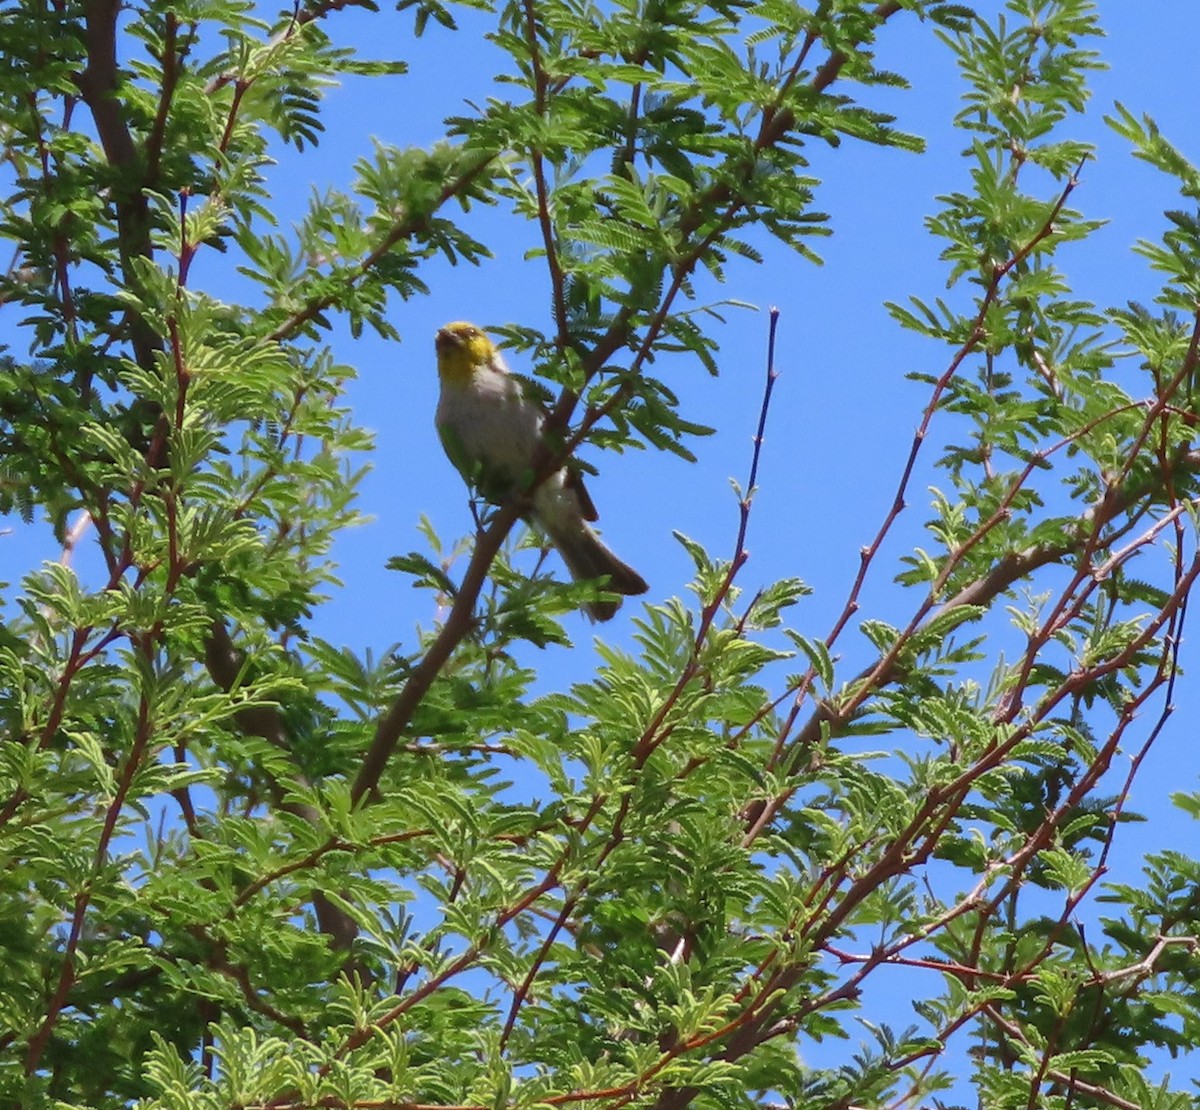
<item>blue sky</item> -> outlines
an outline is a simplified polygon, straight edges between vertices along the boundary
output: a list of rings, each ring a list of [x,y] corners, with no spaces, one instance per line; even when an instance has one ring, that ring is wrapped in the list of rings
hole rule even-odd
[[[835,236],[815,243],[826,264],[819,268],[768,244],[765,265],[730,264],[727,285],[710,293],[781,309],[779,380],[754,515],[748,583],[799,573],[818,590],[808,606],[815,631],[840,605],[860,548],[881,521],[924,400],[924,388],[904,380],[910,370],[942,370],[946,353],[899,330],[882,307],[885,300],[944,294],[945,271],[921,221],[936,209],[935,196],[967,184],[963,134],[949,127],[962,87],[949,50],[934,41],[929,28],[910,18],[894,20],[880,40],[880,64],[911,76],[912,91],[876,90],[872,101],[929,142],[924,157],[846,142],[840,149],[812,146],[813,172],[824,180],[816,204],[831,214]],[[418,544],[415,520],[424,511],[447,536],[461,532],[469,521],[457,477],[442,460],[431,423],[437,388],[432,359],[432,332],[445,320],[544,322],[548,299],[540,263],[521,260],[534,229],[485,210],[472,219],[497,256],[477,269],[436,263],[425,272],[431,295],[395,306],[392,316],[404,342],[338,339],[338,353],[361,371],[351,399],[379,442],[365,503],[378,523],[347,539],[340,552],[349,588],[334,606],[359,628],[354,594],[395,597],[395,621],[371,622],[366,640],[389,643],[423,615],[423,602],[380,568],[379,552]],[[1176,144],[1200,157],[1200,117],[1181,87],[1193,33],[1200,32],[1200,8],[1183,2],[1154,4],[1169,35],[1147,26],[1146,6],[1115,3],[1103,49],[1112,69],[1096,75],[1090,111],[1067,131],[1099,148],[1071,202],[1110,223],[1088,243],[1066,249],[1059,259],[1079,294],[1105,305],[1152,297],[1154,278],[1129,248],[1137,238],[1160,233],[1163,210],[1176,202],[1169,183],[1129,156],[1125,143],[1100,121],[1115,99],[1154,116]],[[732,542],[736,508],[726,479],[744,476],[758,407],[767,329],[766,313],[731,309],[721,336],[722,377],[714,382],[694,363],[681,361],[669,375],[695,418],[718,428],[715,438],[697,443],[698,465],[640,454],[607,458],[594,489],[607,539],[651,580],[651,599],[678,593],[688,578],[688,561],[669,535],[676,528],[722,553]],[[414,49],[402,19],[343,13],[348,24],[394,25],[395,40],[374,33],[366,50],[380,55],[394,49],[411,60],[410,74],[394,80],[394,111],[381,113],[379,86],[364,82],[331,92],[327,109],[330,139],[314,157],[285,154],[275,180],[286,185],[276,209],[300,208],[307,185],[348,184],[351,163],[373,137],[400,145],[429,143],[440,135],[440,119],[495,91],[488,81],[494,56],[466,31],[457,36],[433,27]],[[455,69],[452,90],[444,79],[448,63]]]
[[[950,51],[914,18],[896,18],[879,38],[879,64],[910,77],[911,90],[872,90],[871,101],[929,143],[923,156],[847,142],[837,149],[811,146],[812,172],[823,180],[816,206],[830,213],[834,236],[814,243],[825,262],[820,268],[767,243],[764,265],[730,263],[727,284],[709,293],[758,304],[760,312],[730,309],[721,336],[721,379],[713,380],[695,363],[681,360],[668,375],[694,418],[717,428],[716,436],[696,443],[697,465],[641,453],[606,457],[592,486],[607,541],[651,581],[650,601],[684,592],[691,564],[670,533],[678,529],[722,556],[731,549],[738,518],[728,479],[744,480],[762,385],[768,305],[780,306],[779,380],[769,425],[742,583],[748,590],[788,574],[803,577],[815,591],[795,613],[802,632],[823,636],[840,610],[858,564],[858,550],[873,537],[888,508],[927,392],[904,375],[944,370],[948,352],[899,330],[882,306],[888,300],[946,295],[944,266],[922,220],[936,210],[936,196],[969,185],[965,134],[950,127],[964,88]],[[376,522],[345,537],[337,550],[347,585],[319,618],[323,633],[340,642],[376,645],[410,641],[414,622],[430,623],[429,598],[382,569],[386,555],[420,545],[415,521],[426,512],[445,538],[462,534],[471,523],[459,479],[441,456],[431,422],[437,393],[431,335],[443,321],[465,317],[484,324],[545,321],[549,304],[540,264],[521,260],[534,232],[501,213],[481,212],[474,219],[497,256],[477,269],[436,263],[425,273],[431,295],[396,306],[392,316],[404,342],[338,340],[339,355],[360,369],[351,400],[379,441],[363,504]],[[1102,123],[1116,101],[1154,117],[1170,140],[1200,161],[1200,110],[1185,88],[1200,30],[1200,5],[1182,0],[1149,5],[1115,2],[1103,6],[1107,39],[1097,44],[1110,68],[1093,75],[1089,110],[1062,131],[1097,147],[1070,202],[1089,216],[1110,221],[1085,243],[1064,247],[1057,260],[1079,295],[1106,306],[1153,298],[1156,278],[1130,249],[1139,237],[1157,238],[1166,224],[1162,211],[1179,203],[1171,182],[1132,157],[1125,142]],[[284,155],[276,180],[290,184],[279,209],[302,202],[304,185],[348,184],[351,163],[372,136],[399,145],[430,143],[441,134],[439,120],[497,92],[490,82],[496,54],[469,32],[481,19],[468,13],[458,37],[435,26],[414,48],[403,20],[344,13],[348,24],[371,32],[367,53],[399,52],[411,62],[410,74],[394,79],[394,111],[380,112],[379,86],[355,83],[331,93],[326,114],[331,137],[316,157]],[[912,603],[890,584],[896,561],[917,541],[929,501],[923,491],[940,476],[927,465],[914,483],[911,503],[864,597],[863,615],[886,615]],[[1195,696],[1184,682],[1177,715],[1137,795],[1149,806],[1155,760],[1178,761],[1195,730]],[[549,654],[543,661],[552,682],[587,671],[587,652]],[[621,641],[628,632],[629,606],[598,634]],[[593,632],[581,618],[574,632],[583,644]],[[961,303],[968,293],[961,285],[947,295]],[[394,26],[394,39],[374,32]]]
[[[798,574],[815,590],[794,613],[800,632],[823,637],[841,608],[858,566],[858,550],[872,539],[887,510],[927,392],[904,375],[945,369],[947,351],[903,333],[883,309],[883,301],[943,295],[946,272],[921,221],[936,209],[936,195],[967,186],[966,137],[950,127],[963,88],[950,51],[914,18],[896,18],[880,36],[879,63],[911,78],[912,90],[874,90],[869,101],[929,142],[923,157],[845,142],[839,149],[811,146],[812,172],[823,180],[816,205],[831,214],[834,237],[814,244],[826,263],[819,268],[779,248],[767,246],[765,264],[730,263],[725,289],[709,292],[762,306],[758,313],[731,309],[721,333],[720,379],[682,359],[667,375],[694,419],[718,428],[715,437],[695,443],[698,464],[641,453],[607,457],[592,487],[607,541],[650,581],[650,602],[682,594],[690,577],[690,562],[671,534],[676,529],[702,542],[715,556],[730,553],[738,514],[728,480],[745,478],[762,385],[769,304],[781,308],[777,386],[751,525],[746,589]],[[477,269],[434,262],[424,274],[431,294],[393,307],[401,344],[337,332],[335,354],[360,372],[349,400],[378,443],[361,505],[374,522],[342,537],[335,552],[345,584],[319,612],[313,628],[327,639],[359,648],[412,647],[415,627],[433,622],[432,596],[383,569],[388,556],[423,546],[416,522],[426,513],[446,540],[470,529],[467,501],[460,479],[443,457],[431,423],[437,392],[432,343],[434,329],[450,319],[546,324],[549,297],[539,263],[521,260],[534,232],[501,212],[479,211],[471,223],[497,256]],[[1152,298],[1157,281],[1130,248],[1139,237],[1157,238],[1166,224],[1162,212],[1178,203],[1170,182],[1130,156],[1126,143],[1101,122],[1115,100],[1154,117],[1168,138],[1200,162],[1200,108],[1193,89],[1200,9],[1195,0],[1104,0],[1106,40],[1097,45],[1111,69],[1093,75],[1089,111],[1063,133],[1097,145],[1071,204],[1109,223],[1086,243],[1064,249],[1058,260],[1079,295],[1105,306]],[[490,80],[498,55],[478,36],[485,20],[466,12],[458,36],[432,25],[423,40],[412,42],[408,16],[347,11],[331,16],[328,29],[373,56],[403,56],[412,67],[404,77],[351,81],[327,94],[326,138],[315,152],[282,151],[269,180],[282,224],[301,215],[311,189],[350,186],[354,159],[369,153],[371,136],[396,146],[427,145],[443,135],[442,120],[497,92]],[[1178,711],[1147,764],[1131,803],[1155,819],[1120,836],[1113,869],[1128,876],[1144,849],[1195,837],[1194,826],[1173,814],[1164,799],[1171,790],[1195,788],[1198,699],[1194,676],[1179,687]],[[899,559],[918,538],[927,503],[922,491],[937,475],[926,465],[914,484],[910,510],[887,548],[863,601],[862,616],[893,615],[909,602],[890,583]],[[583,651],[552,650],[538,657],[548,685],[562,685],[589,673],[591,635],[626,643],[633,604],[600,630],[580,619],[571,627]],[[0,540],[0,578],[14,581],[39,561],[59,554],[46,530],[31,532],[12,522],[13,534]],[[211,254],[196,261],[191,282],[216,294],[238,295],[225,261]],[[14,313],[0,311],[0,341],[25,351]]]
[[[780,306],[779,380],[766,441],[742,584],[746,589],[797,574],[815,589],[794,613],[801,632],[823,636],[841,609],[859,558],[886,513],[927,392],[904,375],[943,370],[948,352],[900,331],[883,308],[884,301],[945,294],[945,271],[922,220],[936,210],[936,196],[968,185],[964,135],[950,127],[964,87],[949,50],[912,18],[895,20],[880,38],[879,64],[910,76],[911,91],[878,90],[871,100],[929,143],[923,157],[846,142],[840,149],[811,147],[812,171],[823,180],[816,205],[831,214],[834,237],[815,244],[825,263],[819,268],[769,245],[764,265],[732,264],[722,295],[762,306],[760,313],[731,310],[721,336],[721,378],[713,381],[696,364],[680,361],[669,378],[697,420],[715,426],[717,435],[696,444],[698,464],[639,453],[605,459],[593,489],[607,541],[650,580],[652,601],[684,593],[692,568],[671,534],[677,529],[724,556],[732,547],[738,518],[728,479],[744,480],[761,392],[769,305]],[[549,301],[539,263],[521,261],[534,230],[486,212],[477,217],[497,257],[478,269],[434,265],[426,275],[431,295],[396,307],[392,317],[404,338],[400,345],[368,339],[339,346],[362,375],[351,396],[364,421],[377,431],[379,449],[363,495],[375,523],[345,538],[337,551],[348,584],[317,621],[326,636],[350,644],[411,644],[414,623],[430,624],[429,598],[381,569],[386,555],[421,545],[415,521],[426,512],[445,538],[462,534],[471,524],[459,479],[441,457],[431,424],[437,389],[432,358],[432,331],[446,320],[546,322]],[[1058,260],[1078,294],[1105,306],[1152,298],[1158,283],[1131,248],[1137,239],[1161,234],[1164,210],[1178,203],[1172,184],[1138,161],[1101,119],[1118,100],[1137,113],[1149,113],[1181,150],[1200,161],[1200,108],[1186,89],[1200,35],[1200,6],[1189,0],[1143,4],[1110,0],[1103,8],[1108,39],[1098,45],[1111,69],[1094,75],[1088,112],[1064,131],[1097,147],[1071,204],[1108,224],[1086,243],[1065,249]],[[338,138],[322,152],[330,177],[320,178],[314,159],[294,160],[296,181],[348,181],[348,166],[369,134],[398,145],[429,143],[440,135],[439,120],[489,96],[492,53],[477,42],[433,28],[422,46],[411,50],[399,20],[394,41],[412,63],[410,74],[397,80],[392,111],[380,112],[378,91],[348,87],[330,95],[329,121]],[[1170,791],[1195,787],[1194,741],[1200,709],[1194,680],[1182,682],[1178,711],[1145,767],[1131,803],[1154,820],[1124,829],[1112,857],[1113,877],[1131,877],[1144,851],[1195,840],[1195,825],[1167,803]],[[911,603],[890,584],[897,561],[918,539],[927,504],[923,489],[938,477],[927,464],[914,484],[912,502],[865,593],[862,615],[892,616]],[[590,636],[627,641],[631,604],[614,621],[598,630],[579,619],[572,630],[582,651],[549,651],[534,661],[549,688],[588,674]],[[900,972],[873,987],[888,1019],[902,1026],[912,1015],[891,1008],[921,986]],[[381,55],[392,47],[385,37],[373,36],[369,50]],[[815,1063],[828,1049],[802,1046]],[[382,24],[351,14],[348,21],[376,28]],[[1181,1078],[1180,1064],[1159,1064]]]

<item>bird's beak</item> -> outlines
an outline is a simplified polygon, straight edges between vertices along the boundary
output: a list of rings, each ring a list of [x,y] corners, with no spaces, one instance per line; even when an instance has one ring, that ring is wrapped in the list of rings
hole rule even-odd
[[[442,328],[437,331],[435,337],[435,349],[439,351],[452,347],[457,348],[462,345],[461,337],[455,332]]]

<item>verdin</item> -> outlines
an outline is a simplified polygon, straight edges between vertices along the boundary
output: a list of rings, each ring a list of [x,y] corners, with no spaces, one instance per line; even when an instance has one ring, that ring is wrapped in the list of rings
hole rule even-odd
[[[492,504],[499,504],[531,475],[534,456],[540,441],[545,412],[537,400],[527,396],[519,379],[511,375],[496,346],[481,328],[462,321],[448,324],[435,333],[440,387],[435,423],[446,454],[467,482]],[[598,516],[577,469],[565,466],[549,476],[533,491],[528,519],[540,529],[559,552],[573,580],[607,579],[606,588],[621,595],[639,595],[648,590],[646,581],[605,546],[588,524]],[[620,599],[587,602],[586,610],[595,620],[606,621],[616,613]]]

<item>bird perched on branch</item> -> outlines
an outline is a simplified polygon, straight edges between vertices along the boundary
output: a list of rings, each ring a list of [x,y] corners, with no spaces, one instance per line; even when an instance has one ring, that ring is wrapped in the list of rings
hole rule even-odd
[[[540,442],[545,413],[540,403],[529,395],[519,379],[510,373],[493,341],[479,328],[467,322],[453,322],[438,330],[435,341],[441,389],[435,422],[446,454],[470,486],[491,503],[499,504],[532,477],[533,459]],[[606,589],[621,595],[641,595],[649,588],[641,576],[606,547],[589,525],[598,515],[577,468],[565,465],[536,486],[530,499],[531,507],[527,517],[556,547],[574,580],[601,580]],[[620,599],[590,601],[585,608],[595,620],[606,621],[616,613]]]

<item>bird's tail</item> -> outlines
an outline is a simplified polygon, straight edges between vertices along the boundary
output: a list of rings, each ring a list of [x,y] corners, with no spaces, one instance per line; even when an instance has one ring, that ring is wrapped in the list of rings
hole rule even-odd
[[[580,581],[607,578],[606,588],[618,594],[630,596],[644,594],[648,589],[647,583],[634,569],[617,557],[581,518],[566,525],[550,526],[543,518],[542,522],[550,539],[562,557],[573,579]],[[619,599],[591,601],[586,606],[587,612],[596,621],[607,621],[615,615],[621,603]]]

